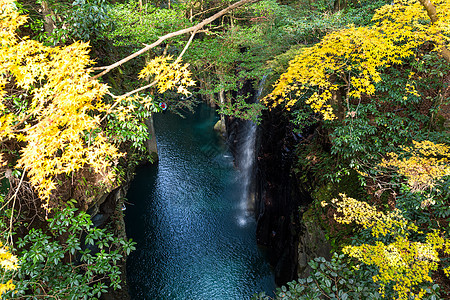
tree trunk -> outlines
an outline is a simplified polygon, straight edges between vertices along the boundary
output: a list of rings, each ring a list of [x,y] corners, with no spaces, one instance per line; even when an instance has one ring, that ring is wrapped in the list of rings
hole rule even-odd
[[[347,4],[347,1],[345,0],[334,0],[334,11],[336,12],[341,10],[345,8],[346,8]]]
[[[145,125],[146,123],[149,135],[149,137],[145,143],[149,154],[153,160],[153,161],[157,161],[158,159],[158,154],[156,138],[153,119],[153,113],[149,118],[145,120]]]
[[[429,0],[419,0],[427,12],[427,14],[429,17],[432,23],[436,23],[438,20],[437,11],[436,13],[436,8],[433,3]],[[449,63],[450,63],[450,52],[446,47],[444,43],[446,42],[442,41],[440,44],[441,48],[441,54],[445,60]],[[438,35],[442,32],[437,32]]]
[[[341,89],[339,89],[335,91],[332,91],[332,95],[331,104],[334,113],[339,120],[343,120],[344,119],[345,111],[343,104],[342,95],[343,94]]]
[[[41,5],[42,7],[42,12],[44,20],[44,31],[45,31],[47,35],[51,35],[56,26],[55,25],[54,19],[53,19],[55,16],[52,10],[51,10],[47,1],[42,1]]]
[[[339,120],[343,120],[345,116],[345,109],[343,101],[343,97],[345,94],[345,90],[342,86],[336,90],[331,91],[332,95],[332,97],[330,101],[331,106],[335,115]],[[337,84],[339,85],[338,81],[338,77],[336,75],[332,75],[330,79],[332,83],[333,84]]]
[[[223,114],[220,114],[220,121],[216,124],[215,129],[218,130],[222,132],[225,132],[226,130],[225,122],[225,118]],[[218,95],[220,104],[221,108],[222,107],[225,105],[226,101],[225,92],[223,88],[220,88]],[[221,74],[219,73],[218,75],[220,83],[223,81]],[[216,129],[216,125],[218,128]],[[221,125],[218,125],[219,124]]]

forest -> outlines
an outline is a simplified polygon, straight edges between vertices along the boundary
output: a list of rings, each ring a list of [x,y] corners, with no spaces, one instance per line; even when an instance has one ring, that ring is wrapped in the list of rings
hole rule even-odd
[[[162,102],[171,112],[181,115],[191,112],[198,103],[205,102],[221,114],[217,127],[227,135],[232,120],[250,120],[262,127],[282,130],[284,135],[272,147],[289,149],[290,165],[286,172],[294,187],[310,195],[311,201],[293,207],[283,218],[295,225],[295,239],[309,230],[309,223],[322,232],[330,248],[325,255],[309,256],[308,273],[297,273],[282,280],[274,296],[255,290],[254,299],[450,299],[450,83],[450,0],[240,0],[166,0],[51,0],[25,1],[0,0],[0,274],[0,294],[3,299],[99,299],[124,287],[123,264],[137,244],[124,235],[122,186],[129,184],[137,165],[159,159],[152,145],[152,117],[163,112]],[[101,203],[112,203],[108,225],[96,226],[92,218],[100,209]],[[261,102],[254,102],[252,93],[263,84]],[[267,129],[267,134],[275,139],[278,134]],[[260,152],[257,159],[267,157]]]

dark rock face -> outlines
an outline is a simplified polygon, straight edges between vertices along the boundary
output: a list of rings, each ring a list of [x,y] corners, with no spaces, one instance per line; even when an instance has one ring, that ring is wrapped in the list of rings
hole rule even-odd
[[[257,238],[258,244],[267,247],[270,262],[274,268],[277,285],[282,285],[289,281],[297,279],[298,243],[300,228],[299,211],[299,206],[306,205],[311,202],[310,196],[302,190],[291,169],[294,157],[294,148],[299,138],[293,133],[291,124],[280,111],[273,110],[265,113],[260,129],[259,148],[257,159],[256,194],[255,212],[257,220]]]
[[[332,247],[326,237],[325,231],[321,228],[317,221],[314,217],[308,218],[308,214],[303,214],[302,221],[302,228],[300,236],[299,234],[298,253],[298,278],[306,278],[311,275],[311,268],[308,263],[311,260],[318,257],[323,257],[329,261],[331,258]],[[314,209],[313,207],[308,210]]]
[[[235,158],[238,158],[239,154],[239,150],[244,143],[247,136],[246,131],[248,128],[248,121],[240,119],[235,117],[225,116],[226,137],[227,143],[229,147]],[[246,80],[242,85],[242,86],[237,92],[233,94],[233,97],[244,96],[251,95],[245,100],[249,103],[254,102],[257,91],[254,89],[252,81]]]
[[[282,111],[274,109],[264,113],[262,121],[258,128],[255,156],[254,176],[255,180],[252,184],[250,195],[254,203],[248,207],[253,207],[257,224],[257,241],[260,246],[266,247],[269,260],[274,270],[277,285],[282,285],[297,278],[298,260],[298,245],[303,227],[299,218],[299,206],[305,206],[312,202],[309,194],[302,190],[291,169],[294,157],[295,146],[301,138],[293,133],[291,124]],[[246,132],[249,122],[231,117],[226,117],[226,135],[229,146],[235,157],[236,165],[239,169],[239,150],[247,137]],[[246,82],[237,94],[244,94],[257,95],[251,82]]]
[[[103,195],[100,199],[100,201],[95,202],[87,211],[90,215],[95,227],[103,228],[108,224],[110,224],[116,236],[126,238],[125,229],[125,224],[121,210],[128,186],[126,185],[115,189],[109,193]],[[105,300],[126,300],[131,299],[128,293],[128,287],[126,281],[126,258],[124,258],[120,265],[121,277],[122,280],[121,289],[115,290],[113,288],[109,288],[107,293],[102,294],[100,299]]]
[[[256,175],[253,183],[251,183],[250,200],[255,202],[248,206],[253,208],[257,222],[257,241],[259,245],[267,248],[269,260],[274,270],[277,285],[282,285],[298,278],[299,247],[299,239],[304,240],[305,227],[302,223],[299,207],[307,205],[313,201],[310,196],[297,180],[292,170],[293,162],[295,158],[294,150],[297,144],[303,141],[304,137],[293,133],[293,126],[281,110],[273,109],[264,112],[261,124],[258,126],[254,169],[252,173]],[[248,122],[232,117],[226,117],[226,135],[228,144],[235,158],[236,165],[239,169],[239,152],[247,137]],[[237,95],[256,95],[257,91],[255,91],[251,82],[246,81]],[[248,97],[250,101],[256,97]],[[303,255],[300,259],[304,259]]]
[[[239,152],[245,142],[245,138],[247,137],[246,132],[246,121],[238,118],[232,117],[226,117],[226,138],[227,144],[235,159],[236,167],[239,167],[239,157],[240,153]]]

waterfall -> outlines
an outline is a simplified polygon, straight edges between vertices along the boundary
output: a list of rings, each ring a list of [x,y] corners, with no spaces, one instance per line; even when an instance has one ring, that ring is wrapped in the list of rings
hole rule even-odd
[[[242,192],[239,207],[239,214],[237,219],[240,226],[245,226],[248,222],[254,207],[254,190],[253,186],[254,172],[255,154],[257,130],[257,125],[253,122],[248,120],[244,121],[242,138],[243,142],[238,150],[238,154],[240,174],[240,179],[242,186]],[[267,75],[264,75],[259,84],[258,89],[253,99],[253,103],[259,102]]]
[[[240,152],[240,178],[242,186],[242,192],[240,201],[239,206],[239,212],[238,221],[239,225],[244,226],[247,224],[250,213],[252,206],[251,204],[254,202],[252,190],[252,182],[254,171],[255,141],[256,143],[256,131],[257,125],[250,121],[246,121],[245,127],[246,133],[244,137],[245,139]]]

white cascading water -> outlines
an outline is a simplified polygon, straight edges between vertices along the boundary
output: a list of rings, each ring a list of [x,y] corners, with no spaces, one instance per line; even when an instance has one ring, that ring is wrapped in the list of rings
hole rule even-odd
[[[253,174],[254,159],[256,136],[256,130],[257,126],[252,122],[248,120],[248,126],[245,138],[245,142],[243,143],[240,155],[240,177],[242,185],[242,193],[239,205],[239,212],[238,221],[239,225],[244,226],[246,225],[250,216],[251,203],[254,201],[253,196],[250,192]]]
[[[251,212],[253,208],[255,199],[254,198],[254,191],[252,191],[252,186],[254,175],[255,149],[256,147],[256,133],[257,125],[251,121],[246,121],[244,127],[245,133],[242,137],[244,141],[241,146],[238,153],[240,176],[242,187],[242,193],[239,205],[238,224],[241,226],[245,226],[251,217]],[[257,92],[254,98],[254,103],[258,102],[263,90],[266,74],[260,82]]]

